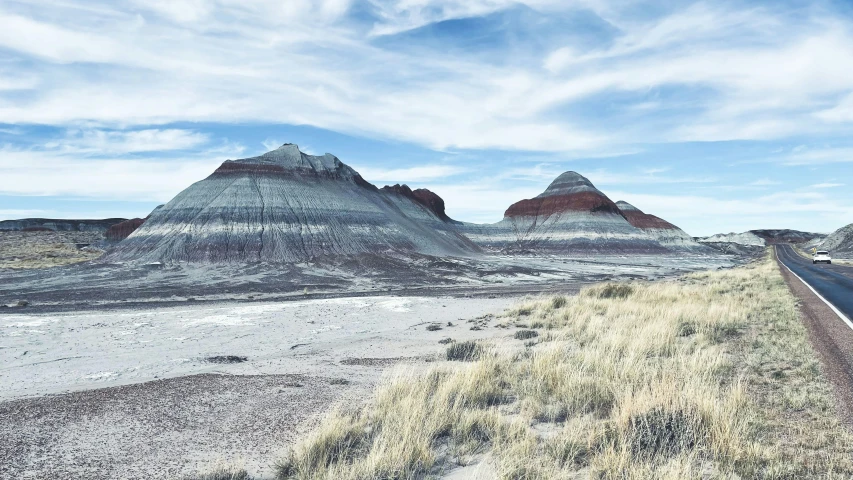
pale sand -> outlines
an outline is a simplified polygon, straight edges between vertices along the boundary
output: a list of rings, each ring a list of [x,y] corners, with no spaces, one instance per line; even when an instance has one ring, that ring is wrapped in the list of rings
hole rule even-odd
[[[142,310],[126,310],[24,315],[0,315],[0,396],[0,436],[9,440],[0,445],[0,477],[41,478],[53,475],[84,476],[88,478],[174,478],[209,468],[218,461],[244,465],[254,475],[268,479],[273,473],[272,462],[338,400],[350,405],[364,400],[388,366],[404,361],[418,365],[440,356],[445,347],[437,342],[448,337],[459,340],[512,335],[512,331],[494,327],[497,321],[485,314],[499,314],[518,298],[454,298],[380,296],[276,303],[193,305]],[[201,359],[216,355],[247,356],[245,364],[211,364]],[[427,331],[430,322],[442,326],[441,330]],[[482,330],[470,330],[476,317]]]

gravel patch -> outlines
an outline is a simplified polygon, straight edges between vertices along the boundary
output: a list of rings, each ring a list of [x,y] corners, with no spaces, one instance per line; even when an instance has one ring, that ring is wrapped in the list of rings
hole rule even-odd
[[[270,464],[283,448],[291,445],[296,436],[348,389],[352,392],[362,387],[351,384],[334,384],[323,378],[294,375],[239,376],[212,374],[203,374],[124,386],[2,402],[0,410],[0,478],[45,478],[128,479],[179,478],[211,469],[215,462],[236,463],[254,475],[269,476],[272,472]]]

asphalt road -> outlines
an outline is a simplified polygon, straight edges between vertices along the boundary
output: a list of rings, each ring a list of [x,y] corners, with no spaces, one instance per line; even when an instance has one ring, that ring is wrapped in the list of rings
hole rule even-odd
[[[819,264],[815,265],[809,260],[796,253],[790,245],[778,245],[777,250],[779,260],[797,275],[804,280],[822,296],[853,321],[853,267],[836,265]]]

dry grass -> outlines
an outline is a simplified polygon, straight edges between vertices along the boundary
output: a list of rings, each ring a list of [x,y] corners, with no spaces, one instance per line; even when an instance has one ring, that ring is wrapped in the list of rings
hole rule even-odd
[[[92,260],[101,256],[103,252],[95,250],[84,250],[76,248],[75,243],[89,243],[100,239],[102,235],[86,232],[0,232],[0,268],[24,269],[45,268],[72,264]]]
[[[853,473],[853,442],[837,421],[834,402],[799,318],[798,309],[769,255],[763,262],[739,269],[693,274],[671,282],[597,285],[583,290],[577,297],[532,301],[509,312],[511,322],[542,326],[537,345],[511,351],[485,346],[473,363],[447,362],[423,371],[400,371],[376,392],[375,398],[364,408],[333,411],[313,434],[280,463],[280,479],[384,479],[435,478],[455,467],[488,456],[500,479],[599,478],[603,479],[796,478],[850,478]]]
[[[212,471],[197,475],[183,477],[183,480],[252,480],[252,479],[245,470],[233,467],[216,467]]]

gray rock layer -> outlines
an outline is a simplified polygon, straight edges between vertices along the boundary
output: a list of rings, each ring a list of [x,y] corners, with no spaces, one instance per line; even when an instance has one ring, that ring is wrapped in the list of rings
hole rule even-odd
[[[502,221],[489,225],[465,224],[446,217],[443,200],[428,190],[412,190],[403,184],[378,189],[333,155],[314,156],[301,153],[296,145],[288,144],[258,157],[225,161],[212,175],[181,192],[172,201],[152,212],[146,222],[102,257],[105,262],[247,262],[300,263],[308,260],[365,254],[392,255],[414,253],[435,256],[475,256],[484,250],[514,253],[671,253],[667,247],[693,242],[684,232],[658,218],[633,210],[629,216],[584,177],[572,171],[560,175],[541,195],[510,205]],[[649,223],[651,230],[637,227],[630,222],[631,215]]]
[[[853,223],[837,230],[831,234],[822,242],[818,248],[822,250],[827,250],[836,255],[841,254],[845,256],[853,256]]]
[[[678,227],[658,217],[645,213],[639,209],[625,201],[617,201],[616,203],[623,215],[632,225],[641,230],[662,245],[668,248],[680,250],[685,249],[697,251],[707,251],[707,247],[702,245],[694,240],[694,238]]]
[[[68,219],[57,219],[30,218],[26,219],[0,221],[0,231],[22,231],[26,229],[47,229],[62,232],[98,232],[103,233],[113,225],[127,220],[123,218],[95,219],[78,220]]]
[[[295,145],[288,144],[259,157],[226,162],[209,177],[189,187],[157,211],[138,229],[105,256],[104,261],[173,262],[271,262],[296,263],[321,257],[364,254],[413,253],[441,256],[465,256],[478,253],[478,247],[422,205],[394,192],[381,192],[332,155],[314,156],[303,154]]]
[[[667,253],[667,249],[647,233],[631,225],[616,205],[600,191],[586,178],[575,172],[565,172],[555,179],[545,191],[533,199],[517,202],[508,209],[503,220],[490,225],[464,224],[460,229],[476,243],[487,249],[510,252],[575,253]]]

